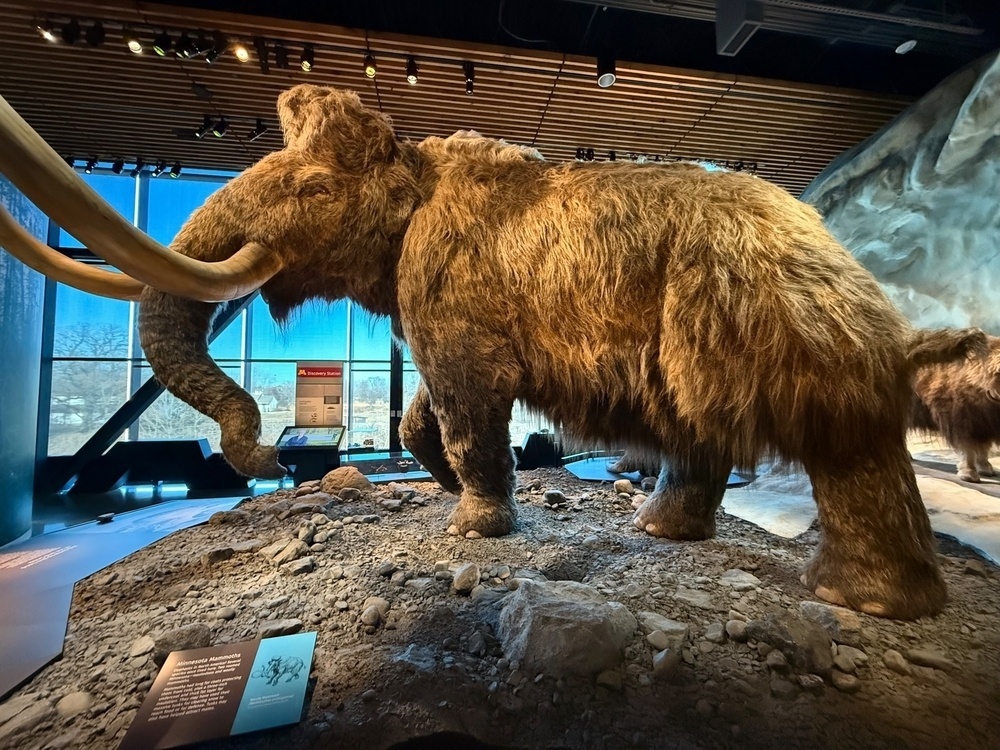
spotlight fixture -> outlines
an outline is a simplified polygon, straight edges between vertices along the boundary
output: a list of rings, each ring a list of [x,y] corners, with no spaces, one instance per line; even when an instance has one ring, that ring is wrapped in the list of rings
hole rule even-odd
[[[474,92],[475,70],[474,64],[470,61],[463,61],[462,65],[465,79],[465,88],[466,94],[471,96]]]
[[[218,31],[213,31],[212,36],[213,40],[211,46],[206,50],[205,59],[208,64],[214,63],[224,52],[228,46],[228,40],[222,32]]]
[[[156,54],[160,56],[165,56],[171,47],[171,37],[164,31],[156,36],[153,41],[153,49]]]
[[[616,70],[616,61],[612,58],[598,58],[597,63],[597,83],[599,87],[608,88],[612,86],[617,81]]]
[[[119,175],[123,172],[125,161],[121,158],[117,158],[114,162],[111,169],[114,174]]]
[[[178,178],[181,174],[182,168],[180,162],[175,162],[172,167],[170,171],[170,178]]]
[[[895,48],[895,52],[900,55],[903,55],[913,50],[917,44],[917,40],[912,39],[904,41]]]
[[[242,42],[236,42],[233,46],[233,52],[239,62],[244,63],[248,62],[250,58],[250,54],[248,49]]]
[[[130,172],[130,177],[134,178],[138,177],[144,168],[145,164],[141,158],[137,158],[134,168]]]
[[[313,47],[311,45],[304,48],[300,59],[300,65],[302,70],[309,73],[314,68],[315,55]]]
[[[151,171],[151,176],[155,178],[160,176],[167,168],[167,164],[165,160],[161,160],[157,162],[157,163],[155,168]]]
[[[85,32],[85,37],[88,44],[93,47],[100,46],[105,41],[106,35],[102,22],[98,20]]]
[[[92,174],[93,170],[97,167],[99,161],[95,158],[90,158],[87,162],[84,168],[84,172],[87,174]]]
[[[418,67],[415,59],[411,56],[409,56],[406,61],[406,80],[411,85],[417,84],[418,80]]]
[[[209,116],[205,115],[203,119],[203,123],[195,132],[195,138],[202,139],[206,135],[213,130],[213,119]]]
[[[578,147],[575,152],[575,159],[578,161],[583,161],[585,154],[585,150]]]
[[[616,152],[612,150],[608,152],[608,161],[616,161],[617,157]]]
[[[377,72],[377,67],[375,59],[371,52],[367,52],[364,58],[364,72],[366,77],[370,79],[375,79]]]
[[[276,44],[274,47],[275,64],[278,68],[285,69],[289,68],[288,52],[287,48],[281,44]]]
[[[228,123],[223,116],[212,128],[211,131],[217,138],[222,138],[226,133],[229,127]]]
[[[197,54],[197,49],[187,33],[188,32],[183,32],[177,42],[175,49],[175,53],[179,58],[189,59]]]
[[[142,44],[137,34],[133,30],[126,26],[123,30],[123,39],[131,52],[135,54],[140,54],[142,51]]]
[[[205,60],[208,64],[212,64],[217,60],[221,53],[218,47],[214,46],[208,50],[205,55]]]
[[[257,119],[255,127],[248,136],[250,141],[255,141],[269,131],[268,128],[262,119]]]
[[[53,30],[52,24],[47,20],[41,21],[36,24],[36,28],[42,38],[49,42],[56,42],[57,38]]]
[[[73,44],[80,39],[80,24],[76,18],[72,18],[70,21],[63,25],[61,32],[62,39],[69,44]]]
[[[585,155],[587,161],[594,161],[595,157],[595,152],[593,148],[588,148]]]
[[[71,169],[75,167],[75,160],[72,156],[68,156],[63,158],[66,163]]]

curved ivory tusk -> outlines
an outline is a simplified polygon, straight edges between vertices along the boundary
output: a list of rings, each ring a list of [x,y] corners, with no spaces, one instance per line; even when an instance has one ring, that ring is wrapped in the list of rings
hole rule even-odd
[[[127,222],[75,173],[17,113],[6,100],[0,97],[0,171],[54,221],[79,239],[82,243],[109,263],[135,279],[166,293],[205,302],[219,302],[238,298],[256,290],[282,269],[282,260],[264,246],[254,243],[247,244],[227,260],[215,262],[200,261],[169,250]]]
[[[7,211],[0,207],[0,245],[26,265],[52,279],[89,293],[121,300],[137,300],[145,286],[129,276],[94,267],[70,259],[37,240],[19,225]]]

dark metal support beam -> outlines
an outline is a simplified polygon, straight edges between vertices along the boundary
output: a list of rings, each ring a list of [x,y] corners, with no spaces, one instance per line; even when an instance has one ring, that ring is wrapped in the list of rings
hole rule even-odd
[[[391,346],[389,406],[390,411],[389,420],[389,451],[401,451],[402,447],[399,434],[399,428],[403,412],[403,353],[394,340]]]

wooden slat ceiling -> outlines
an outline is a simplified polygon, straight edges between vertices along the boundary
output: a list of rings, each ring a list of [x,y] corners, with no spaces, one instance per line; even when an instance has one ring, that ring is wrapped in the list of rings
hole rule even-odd
[[[345,28],[147,4],[68,1],[0,2],[0,93],[59,153],[85,158],[179,162],[188,167],[241,170],[281,145],[275,114],[275,98],[285,87],[304,82],[354,89],[366,103],[389,114],[401,136],[418,139],[466,129],[524,144],[533,144],[550,160],[573,159],[578,148],[592,148],[600,160],[613,150],[623,159],[630,153],[677,158],[756,163],[758,174],[797,194],[837,155],[868,137],[909,104],[911,100],[851,90],[618,62],[618,83],[608,90],[596,86],[593,59],[435,39],[380,34]],[[164,29],[176,40],[181,32],[218,31],[248,44],[252,60],[241,65],[230,52],[211,65],[202,58],[159,57],[151,52],[151,38]],[[74,44],[45,42],[35,29],[36,21],[49,19],[57,28],[71,17],[77,17],[84,31],[98,18],[108,33],[103,45],[91,47],[82,38]],[[256,37],[288,47],[290,68],[278,69],[271,53],[269,74],[262,73],[252,41]],[[191,138],[205,116],[226,117],[232,126],[226,137]],[[131,54],[121,39],[125,23],[139,33],[146,47],[142,55]],[[305,74],[297,63],[304,44],[315,45],[315,69]],[[377,79],[366,79],[361,65],[366,46],[378,59]],[[405,80],[405,56],[413,55],[419,66],[419,82],[411,87]],[[465,95],[463,60],[475,63],[475,95]],[[258,117],[270,126],[270,132],[252,143],[247,137]],[[197,97],[193,85],[208,87],[210,99]]]

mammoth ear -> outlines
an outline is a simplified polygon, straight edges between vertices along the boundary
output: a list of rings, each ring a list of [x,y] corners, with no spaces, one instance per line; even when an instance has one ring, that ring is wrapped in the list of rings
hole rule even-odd
[[[364,107],[357,95],[352,92],[308,85],[299,85],[283,93],[278,100],[279,119],[285,134],[286,146],[321,159],[328,155],[346,169],[353,171],[361,171],[382,162],[393,160],[397,151],[396,139],[389,120],[382,114]]]

